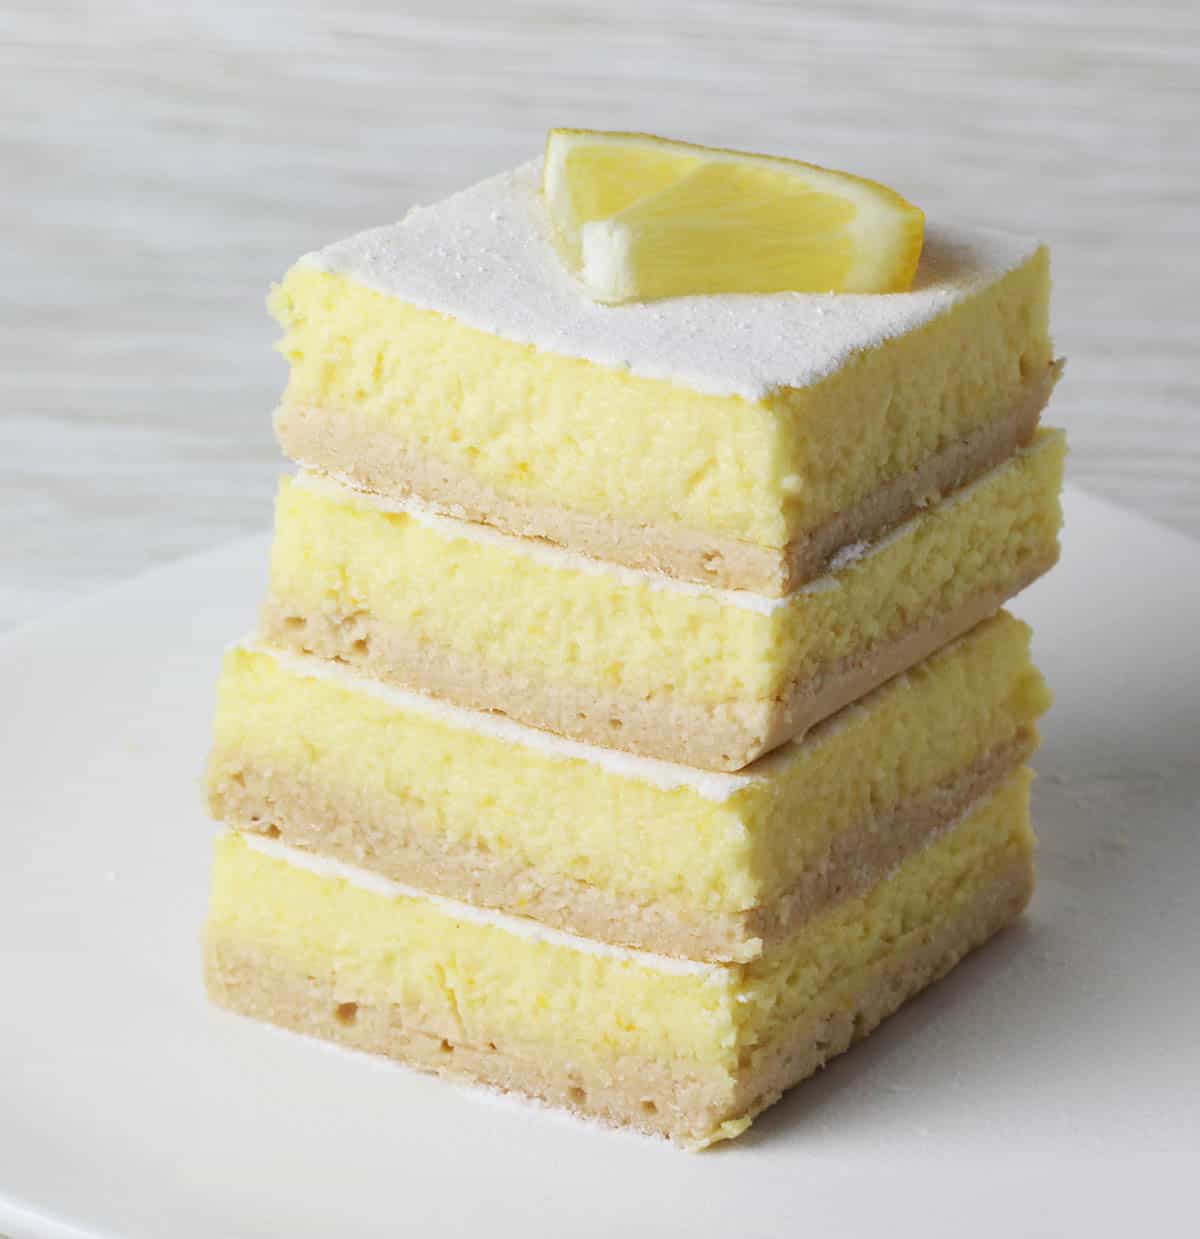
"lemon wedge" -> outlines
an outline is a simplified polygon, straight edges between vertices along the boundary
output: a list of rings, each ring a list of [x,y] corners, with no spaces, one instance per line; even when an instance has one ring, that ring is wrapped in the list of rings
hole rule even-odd
[[[564,256],[592,298],[609,303],[697,294],[797,292],[889,293],[910,288],[923,244],[924,214],[888,187],[856,176],[789,159],[709,148],[636,133],[557,129],[549,133],[543,168],[543,196]]]

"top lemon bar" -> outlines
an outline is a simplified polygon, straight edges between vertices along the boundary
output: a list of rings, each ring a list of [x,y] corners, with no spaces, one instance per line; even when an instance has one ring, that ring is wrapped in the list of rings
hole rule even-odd
[[[304,466],[394,498],[416,497],[444,511],[521,535],[545,538],[601,559],[712,585],[780,596],[820,574],[844,547],[875,539],[922,506],[978,476],[1030,440],[1057,373],[1048,328],[1049,266],[1045,247],[1003,234],[931,223],[913,289],[903,294],[714,294],[611,307],[587,298],[558,257],[540,198],[540,164],[535,161],[299,260],[270,297],[292,373],[275,422],[285,452]]]

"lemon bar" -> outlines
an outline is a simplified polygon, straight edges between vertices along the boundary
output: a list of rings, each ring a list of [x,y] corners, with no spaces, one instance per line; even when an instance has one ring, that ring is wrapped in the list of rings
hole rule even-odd
[[[789,740],[976,624],[1056,561],[1063,442],[1060,433],[1042,429],[1031,444],[974,482],[868,546],[844,556],[830,572],[782,599],[680,582],[659,574],[610,566],[577,554],[309,477],[285,482],[279,497],[268,596],[261,621],[264,640],[278,648],[338,660],[378,679],[437,695],[467,708],[500,710],[519,721],[578,740],[706,769],[734,771]]]
[[[1018,770],[872,888],[842,900],[749,964],[704,964],[606,946],[515,918],[432,897],[335,861],[286,848],[277,841],[227,833],[217,843],[206,943],[207,985],[215,1002],[248,1015],[437,1072],[512,1090],[617,1124],[657,1133],[694,1148],[735,1136],[762,1110],[1018,915],[1032,887],[1027,770]]]
[[[750,961],[834,900],[872,884],[1026,759],[1037,744],[1035,720],[1049,700],[1030,658],[1027,627],[1003,612],[741,775],[706,773],[565,741],[488,714],[467,711],[364,679],[341,667],[249,644],[229,651],[221,678],[208,786],[211,813],[220,821],[353,864],[426,891],[522,915],[599,940],[709,961]]]
[[[707,584],[777,596],[820,574],[843,547],[878,538],[926,503],[983,473],[1030,440],[1057,373],[1048,328],[1049,268],[1044,247],[1005,235],[930,223],[913,291],[883,295],[698,295],[645,304],[601,307],[585,297],[556,253],[539,196],[539,165],[531,164],[299,260],[271,296],[291,376],[275,418],[286,454],[304,465],[396,499],[416,497],[437,509],[524,536],[545,538],[593,557]]]

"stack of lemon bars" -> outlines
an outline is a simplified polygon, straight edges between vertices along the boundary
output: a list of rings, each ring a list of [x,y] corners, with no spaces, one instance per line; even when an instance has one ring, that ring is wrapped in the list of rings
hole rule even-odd
[[[1029,630],[1000,607],[1056,562],[1063,440],[1038,422],[1057,374],[1048,333],[1048,256],[1036,242],[930,222],[908,292],[718,292],[600,304],[580,280],[546,207],[541,164],[530,164],[300,260],[272,295],[292,373],[275,426],[298,471],[279,492],[269,586],[257,634],[228,650],[220,681],[207,795],[220,821],[206,940],[206,982],[216,1003],[260,1020],[700,1147],[739,1134],[760,1112],[1020,914],[1033,886],[1028,766],[1048,694],[1029,657]]]

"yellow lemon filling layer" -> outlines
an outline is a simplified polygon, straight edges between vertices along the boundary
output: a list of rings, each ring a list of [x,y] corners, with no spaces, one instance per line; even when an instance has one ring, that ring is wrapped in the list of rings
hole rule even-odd
[[[1032,445],[967,488],[918,516],[870,552],[782,600],[677,585],[653,574],[582,568],[574,557],[500,535],[483,537],[467,523],[388,510],[350,489],[284,481],[278,498],[270,574],[272,604],[296,620],[324,616],[339,624],[366,615],[410,648],[447,650],[457,659],[544,684],[566,683],[642,699],[664,694],[705,705],[773,701],[840,660],[858,658],[913,628],[955,611],[981,592],[1022,585],[1056,556],[1063,441],[1059,432],[1041,431]]]
[[[861,989],[979,898],[997,872],[1028,863],[1033,844],[1027,814],[1029,772],[1019,771],[945,833],[865,894],[842,902],[753,964],[689,965],[542,932],[530,922],[479,913],[418,895],[372,888],[338,875],[311,871],[253,847],[233,832],[217,840],[207,933],[210,941],[238,943],[301,973],[331,980],[344,1001],[395,1005],[418,1030],[480,1047],[492,1042],[518,1053],[547,1053],[555,1061],[613,1062],[624,1057],[736,1078],[749,1064],[831,1009],[856,1003]]]
[[[1043,379],[1053,358],[1048,326],[1049,269],[1047,252],[1040,248],[1019,266],[958,298],[931,320],[855,354],[832,374],[808,386],[773,390],[759,399],[705,394],[677,381],[646,377],[492,334],[305,261],[292,268],[269,301],[284,331],[279,348],[291,366],[283,406],[319,410],[331,420],[333,442],[340,422],[385,433],[401,453],[428,470],[442,466],[516,502],[547,508],[558,507],[630,523],[665,522],[779,549],[1019,404],[1030,383]],[[336,453],[317,464],[336,468]]]
[[[1035,720],[1048,704],[1048,691],[1030,660],[1028,627],[1002,612],[799,741],[786,746],[742,776],[710,775],[546,739],[542,733],[387,690],[310,660],[281,658],[262,648],[236,648],[227,653],[219,685],[208,787],[213,814],[238,826],[252,817],[288,830],[288,816],[329,817],[315,847],[354,825],[395,836],[399,845],[426,856],[441,849],[501,865],[542,884],[581,883],[635,906],[658,903],[693,921],[769,906],[811,871],[825,867],[838,838],[870,833],[895,810],[926,797],[993,753],[1035,743]],[[502,906],[521,911],[521,885],[516,879]],[[284,796],[299,785],[307,799],[303,808]],[[449,884],[442,893],[470,898]],[[248,780],[260,789],[247,796]]]

